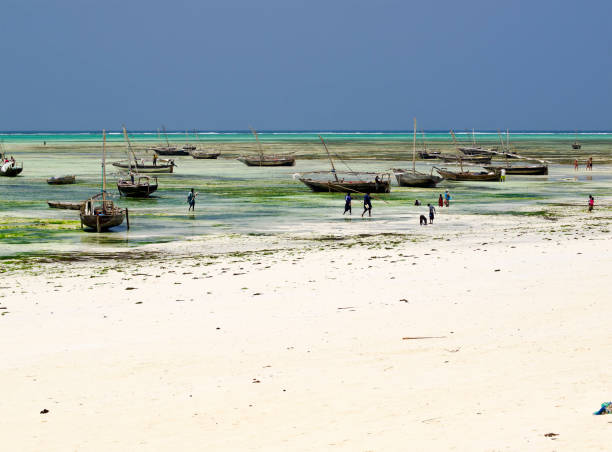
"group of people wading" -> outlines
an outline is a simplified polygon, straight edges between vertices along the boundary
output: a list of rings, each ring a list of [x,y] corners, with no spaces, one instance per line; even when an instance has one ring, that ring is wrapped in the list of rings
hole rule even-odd
[[[370,193],[366,193],[363,198],[364,210],[361,215],[363,217],[367,211],[371,218],[372,205]],[[352,213],[352,198],[350,192],[347,192],[345,196],[345,206],[344,210],[343,215],[348,211],[350,216]]]

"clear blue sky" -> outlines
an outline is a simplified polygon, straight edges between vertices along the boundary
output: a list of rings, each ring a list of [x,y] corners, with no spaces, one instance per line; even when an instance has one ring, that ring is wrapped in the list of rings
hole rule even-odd
[[[463,128],[492,129],[612,129],[612,1],[582,1],[406,1],[176,0],[171,2],[117,0],[1,0],[0,5],[0,130],[84,130],[119,127],[124,122],[131,129],[154,129],[163,124],[170,129],[230,130],[253,126],[260,129],[411,129],[413,115],[427,129]]]

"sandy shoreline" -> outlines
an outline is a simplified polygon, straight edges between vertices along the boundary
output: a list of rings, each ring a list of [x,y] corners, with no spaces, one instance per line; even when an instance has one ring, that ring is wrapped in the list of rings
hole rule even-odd
[[[0,292],[0,339],[4,345],[1,376],[0,423],[4,442],[12,450],[334,450],[601,450],[611,437],[608,417],[591,416],[601,402],[609,401],[609,319],[612,312],[608,283],[612,247],[609,233],[586,228],[580,216],[556,224],[540,219],[506,219],[495,227],[471,228],[470,234],[435,240],[435,228],[425,229],[420,237],[398,236],[295,242],[263,237],[248,251],[236,240],[237,249],[206,259],[187,243],[166,261],[96,261],[44,264],[3,274]],[[550,432],[560,434],[554,439],[543,436]],[[205,254],[206,242],[195,248]]]

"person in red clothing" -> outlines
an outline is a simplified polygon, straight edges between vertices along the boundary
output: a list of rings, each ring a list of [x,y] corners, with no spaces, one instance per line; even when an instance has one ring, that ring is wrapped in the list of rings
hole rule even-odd
[[[443,199],[442,194],[439,195],[438,203],[439,207],[443,207],[444,202]]]
[[[574,170],[577,171],[579,167],[578,161],[579,160],[575,159],[574,164]]]
[[[588,211],[591,212],[593,210],[594,206],[594,199],[592,195],[589,195],[588,207]]]

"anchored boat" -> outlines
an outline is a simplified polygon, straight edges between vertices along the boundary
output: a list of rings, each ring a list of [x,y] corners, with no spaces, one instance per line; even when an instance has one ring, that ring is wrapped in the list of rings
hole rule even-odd
[[[417,131],[416,124],[416,118],[414,118],[413,149],[412,170],[400,169],[393,169],[397,181],[400,186],[411,187],[434,187],[444,178],[431,174],[427,174],[422,172],[416,171],[416,135]],[[432,172],[433,174],[433,167]]]
[[[105,149],[106,137],[105,131],[103,129],[103,147],[102,170],[102,188],[101,192],[93,196],[84,202],[80,209],[80,215],[81,227],[86,227],[94,229],[98,232],[102,232],[122,224],[127,217],[127,226],[129,230],[129,223],[128,210],[120,208],[114,205],[113,201],[109,199],[106,190],[106,153]]]

